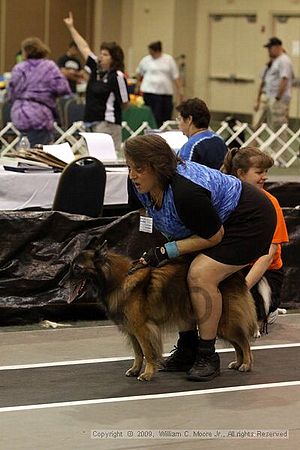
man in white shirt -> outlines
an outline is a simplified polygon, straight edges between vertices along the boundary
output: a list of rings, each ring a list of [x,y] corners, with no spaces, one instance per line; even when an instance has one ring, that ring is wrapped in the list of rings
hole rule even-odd
[[[293,76],[293,70],[292,63],[282,46],[282,41],[276,37],[272,37],[264,47],[268,49],[269,56],[272,60],[272,64],[268,71],[266,72],[264,80],[264,90],[267,100],[267,122],[269,126],[273,131],[277,131],[283,124],[288,122],[289,107],[291,99],[291,92]]]
[[[162,52],[162,43],[159,40],[148,45],[149,54],[143,58],[138,65],[137,70],[137,83],[135,91],[137,93],[142,90],[145,104],[151,108],[159,128],[166,120],[171,120],[173,107],[173,84],[175,84],[178,98],[178,103],[182,101],[183,94],[179,74],[179,70],[173,57]]]

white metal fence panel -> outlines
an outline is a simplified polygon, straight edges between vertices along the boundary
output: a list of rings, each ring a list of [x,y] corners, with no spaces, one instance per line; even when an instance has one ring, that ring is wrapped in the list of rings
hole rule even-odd
[[[243,123],[236,120],[234,126],[230,126],[226,121],[221,122],[220,126],[215,130],[224,140],[228,147],[256,146],[270,154],[275,161],[276,165],[284,167],[289,167],[293,165],[299,157],[300,143],[300,129],[295,132],[289,128],[287,124],[282,125],[278,131],[274,132],[268,127],[266,123],[262,124],[259,129],[254,131],[248,123]],[[84,124],[81,120],[80,122],[74,122],[70,128],[65,130],[55,123],[55,130],[56,138],[54,143],[58,144],[67,141],[71,146],[74,153],[80,153],[82,148],[85,144],[84,140],[78,132],[86,130]],[[16,128],[10,121],[0,132],[1,156],[8,155],[10,151],[16,148],[21,135],[20,131]],[[130,136],[129,138],[145,133],[149,128],[148,122],[143,122],[137,130],[132,130],[126,121],[122,121],[122,129],[126,130]],[[160,127],[160,131],[175,130],[179,129],[176,121],[171,120],[166,122]]]

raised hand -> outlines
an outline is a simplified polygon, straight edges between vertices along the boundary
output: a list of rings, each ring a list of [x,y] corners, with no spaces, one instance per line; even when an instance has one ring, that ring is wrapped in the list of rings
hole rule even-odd
[[[72,12],[69,12],[69,16],[63,19],[64,21],[64,22],[68,28],[72,27],[74,24],[73,16]]]

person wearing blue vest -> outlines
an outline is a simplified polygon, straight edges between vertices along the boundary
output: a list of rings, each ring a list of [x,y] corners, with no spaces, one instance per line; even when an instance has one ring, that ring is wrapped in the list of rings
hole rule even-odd
[[[220,169],[227,151],[226,145],[221,136],[208,129],[211,116],[208,108],[204,101],[198,98],[193,98],[182,102],[175,108],[179,113],[177,119],[179,128],[189,139],[178,152],[181,159],[199,163],[215,169]]]
[[[181,330],[179,340],[175,351],[165,362],[165,370],[179,371],[188,370],[187,375],[188,380],[201,381],[210,380],[220,374],[220,359],[214,348],[218,324],[222,311],[222,299],[218,287],[220,282],[252,261],[268,252],[276,224],[276,215],[274,207],[267,197],[256,188],[234,177],[191,161],[184,161],[177,157],[163,138],[154,134],[135,137],[127,140],[124,148],[126,161],[129,171],[129,181],[128,188],[130,209],[145,209],[146,213],[141,213],[140,230],[151,233],[154,227],[166,236],[168,242],[163,246],[149,249],[139,258],[142,264],[157,267],[178,256],[191,253],[197,253],[190,266],[187,280],[198,326],[199,329]],[[210,299],[211,314],[206,314],[206,298]]]

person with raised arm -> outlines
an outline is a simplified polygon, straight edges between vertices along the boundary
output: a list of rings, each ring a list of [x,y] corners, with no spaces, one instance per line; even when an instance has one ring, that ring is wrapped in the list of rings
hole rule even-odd
[[[72,13],[70,11],[68,16],[63,20],[68,29],[72,38],[76,44],[85,61],[86,67],[90,74],[86,92],[86,103],[85,107],[84,120],[90,127],[92,131],[106,133],[111,135],[113,139],[116,151],[120,151],[122,140],[122,130],[121,126],[122,118],[122,109],[127,107],[129,103],[129,97],[127,83],[124,73],[124,54],[122,48],[115,42],[102,42],[100,46],[100,51],[99,58],[93,53],[88,43],[80,34],[75,27]]]

